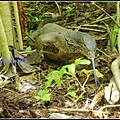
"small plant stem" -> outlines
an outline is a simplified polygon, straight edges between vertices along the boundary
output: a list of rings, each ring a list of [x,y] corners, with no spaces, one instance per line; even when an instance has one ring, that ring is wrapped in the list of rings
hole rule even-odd
[[[91,74],[87,74],[87,77],[85,81],[82,86],[83,88],[85,86],[86,82],[87,82],[90,75]]]
[[[83,96],[84,93],[86,93],[85,89],[81,94],[80,96]],[[74,102],[77,103],[77,102],[80,98],[79,96]]]
[[[76,76],[74,76],[80,87],[80,88],[84,88],[83,87],[79,81]]]

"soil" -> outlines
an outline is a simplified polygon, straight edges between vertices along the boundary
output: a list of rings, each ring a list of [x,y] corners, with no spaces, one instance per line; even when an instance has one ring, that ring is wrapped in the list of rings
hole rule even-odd
[[[119,107],[111,107],[101,111],[99,110],[104,106],[109,105],[104,97],[104,87],[109,84],[109,82],[112,76],[112,73],[110,68],[112,61],[116,58],[116,54],[110,49],[110,37],[106,26],[107,24],[111,30],[115,24],[111,18],[107,18],[108,16],[101,10],[90,2],[56,2],[58,3],[52,2],[24,2],[24,9],[26,13],[27,21],[26,26],[26,30],[29,34],[34,31],[41,27],[45,24],[53,22],[67,28],[80,31],[89,33],[91,35],[95,36],[97,47],[95,60],[95,64],[96,68],[104,77],[99,79],[101,83],[100,87],[95,85],[94,77],[93,73],[89,75],[85,74],[80,75],[80,71],[84,69],[88,70],[92,70],[92,65],[86,66],[88,65],[79,66],[76,70],[76,76],[79,81],[83,85],[85,80],[88,79],[84,87],[84,90],[80,89],[80,88],[74,77],[70,76],[64,77],[61,79],[62,83],[62,86],[59,86],[53,81],[49,88],[49,92],[51,95],[51,99],[48,101],[44,101],[35,99],[34,96],[36,96],[39,91],[45,89],[45,76],[53,70],[59,70],[65,64],[58,62],[48,59],[50,58],[45,58],[41,63],[37,65],[40,69],[40,71],[34,72],[30,74],[25,74],[26,78],[26,82],[32,80],[34,82],[33,86],[37,89],[33,90],[29,90],[25,92],[22,92],[16,89],[15,82],[16,78],[12,78],[10,83],[1,88],[0,93],[1,94],[0,101],[0,117],[3,118],[119,118],[120,114],[119,111]],[[94,2],[102,8],[109,14],[112,16],[116,13],[116,2]],[[30,45],[34,49],[33,41],[27,41],[24,37],[23,43],[25,48]],[[75,91],[77,96],[81,96],[80,98],[74,97],[68,94],[68,89]],[[94,99],[97,98],[94,103]],[[21,75],[17,77],[22,77]]]

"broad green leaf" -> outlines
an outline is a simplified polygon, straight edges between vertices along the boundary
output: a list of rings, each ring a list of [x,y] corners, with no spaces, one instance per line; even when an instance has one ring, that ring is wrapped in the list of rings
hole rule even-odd
[[[73,76],[75,76],[75,64],[73,63],[67,66],[68,68],[68,73],[69,73]]]
[[[113,31],[118,32],[119,28],[117,25],[114,25],[114,27]]]
[[[83,99],[84,97],[85,96],[81,95],[77,98],[79,98]]]
[[[44,77],[49,80],[50,79],[54,79],[54,74],[59,73],[59,71],[57,70],[55,70],[53,71],[46,75],[48,76]]]
[[[40,99],[40,96],[34,96],[35,99]]]
[[[39,96],[41,96],[49,92],[48,90],[40,90],[38,93]]]
[[[64,76],[62,75],[66,73],[67,73],[66,67],[64,65],[60,70],[60,77]]]
[[[78,98],[78,96],[77,96],[75,91],[71,90],[69,90],[68,93],[69,95],[75,98]]]
[[[76,68],[78,64],[84,64],[88,65],[92,63],[90,62],[92,61],[84,59],[82,60],[79,58],[75,60],[75,66]]]
[[[28,46],[26,49],[26,51],[31,51],[32,50],[31,46]]]
[[[45,88],[47,88],[51,85],[52,81],[52,79],[49,79],[49,80],[45,82]]]
[[[46,79],[49,81],[45,82],[45,87],[47,88],[51,85],[52,81],[52,80],[56,80],[55,81],[58,86],[61,86],[61,81],[60,80],[61,76],[60,78],[60,72],[57,70],[55,70],[53,71],[46,76]]]
[[[54,77],[55,82],[58,86],[62,86],[61,85],[60,75],[59,74],[55,74]]]
[[[73,62],[72,64],[66,65],[62,67],[60,71],[61,75],[65,74],[66,73],[72,76],[75,76],[75,64]]]
[[[43,101],[49,101],[50,99],[51,94],[45,94],[45,95],[41,97]]]

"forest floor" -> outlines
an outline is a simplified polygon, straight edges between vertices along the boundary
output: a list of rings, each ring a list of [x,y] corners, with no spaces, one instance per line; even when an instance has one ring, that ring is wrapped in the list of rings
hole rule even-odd
[[[96,50],[95,56],[95,66],[98,71],[101,84],[100,86],[95,86],[94,76],[92,72],[90,75],[84,74],[80,77],[80,73],[83,69],[90,70],[92,69],[92,65],[87,66],[87,65],[80,66],[76,69],[77,77],[81,84],[83,85],[85,80],[88,79],[84,86],[84,90],[81,90],[77,84],[74,77],[68,75],[67,78],[62,78],[62,86],[59,86],[53,81],[49,88],[49,92],[51,95],[50,101],[45,101],[41,99],[39,100],[35,99],[34,96],[37,96],[39,91],[45,89],[45,76],[53,70],[59,70],[63,65],[62,63],[58,63],[54,61],[49,60],[48,58],[43,60],[38,66],[40,69],[40,71],[34,72],[29,74],[25,74],[21,76],[17,76],[32,85],[35,89],[28,90],[24,92],[16,89],[15,82],[14,80],[8,84],[1,88],[0,93],[1,94],[0,101],[0,117],[3,118],[65,118],[63,119],[70,118],[114,118],[119,118],[120,116],[119,107],[113,106],[106,108],[105,106],[109,105],[104,96],[104,89],[109,83],[112,76],[111,65],[112,61],[116,58],[116,54],[110,50],[110,37],[108,32],[108,28],[112,29],[115,24],[112,19],[108,16],[100,9],[90,2],[56,2],[58,3],[52,2],[26,2],[24,7],[26,12],[27,17],[27,21],[26,26],[28,33],[29,34],[34,31],[39,27],[50,22],[53,22],[62,26],[70,29],[77,30],[88,33],[91,35],[95,36],[96,41],[98,50]],[[115,16],[116,10],[116,2],[96,2],[99,6],[105,10],[106,12],[112,16]],[[30,44],[24,40],[24,47],[29,46]],[[34,46],[30,45],[34,50]],[[72,92],[68,92],[68,90],[72,90]]]

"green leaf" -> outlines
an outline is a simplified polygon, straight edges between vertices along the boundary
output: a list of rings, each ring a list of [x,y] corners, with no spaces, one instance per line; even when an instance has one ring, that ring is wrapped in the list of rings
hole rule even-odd
[[[63,66],[60,70],[60,77],[64,76],[62,75],[66,73],[67,73],[66,67]]]
[[[34,96],[35,99],[40,99],[40,96]]]
[[[77,98],[79,98],[83,99],[85,97],[81,95]]]
[[[72,12],[73,8],[70,8],[70,6],[67,10],[67,12]]]
[[[111,17],[115,20],[117,16],[117,13],[114,13]]]
[[[119,28],[117,25],[114,25],[114,27],[113,31],[118,32]]]
[[[82,64],[90,65],[91,63],[91,61],[89,60],[84,59],[82,60],[79,58],[75,60],[75,67],[77,67],[77,65]]]
[[[69,72],[74,78],[75,74],[75,64],[73,63],[67,66],[68,70],[68,74]]]
[[[49,79],[49,80],[45,82],[45,88],[47,88],[51,85],[52,81],[52,79]]]
[[[67,10],[67,16],[71,16],[71,11],[72,13],[73,8],[70,8],[70,6]]]
[[[67,14],[68,17],[72,15],[71,14],[69,11]]]
[[[72,76],[75,76],[75,64],[73,62],[72,64],[66,65],[61,68],[60,72],[60,76],[66,73]],[[67,70],[68,70],[68,71],[67,72]]]
[[[78,96],[77,96],[75,91],[71,90],[69,90],[68,93],[69,95],[75,98],[78,98]]]
[[[56,73],[54,76],[55,83],[59,86],[61,86],[61,84],[60,75]]]
[[[43,101],[49,101],[51,96],[51,94],[45,94],[45,95],[41,97]]]
[[[89,86],[91,88],[95,88],[95,85],[91,84],[87,84],[87,86]]]
[[[32,50],[31,46],[28,46],[26,49],[26,51],[31,51]]]
[[[46,89],[47,88],[51,85],[52,81],[52,80],[56,80],[55,81],[58,86],[62,86],[61,85],[60,77],[61,79],[60,72],[57,70],[55,70],[51,72],[46,76],[46,79],[49,81],[45,82]]]
[[[38,93],[39,96],[41,96],[49,92],[48,90],[40,90]]]
[[[117,37],[118,31],[119,29],[117,25],[114,25],[114,29],[110,31],[110,44],[112,49],[116,46],[117,42]]]
[[[57,74],[59,74],[59,71],[57,70],[55,70],[53,71],[46,75],[48,76],[44,77],[49,80],[50,79],[54,79],[54,75]]]

